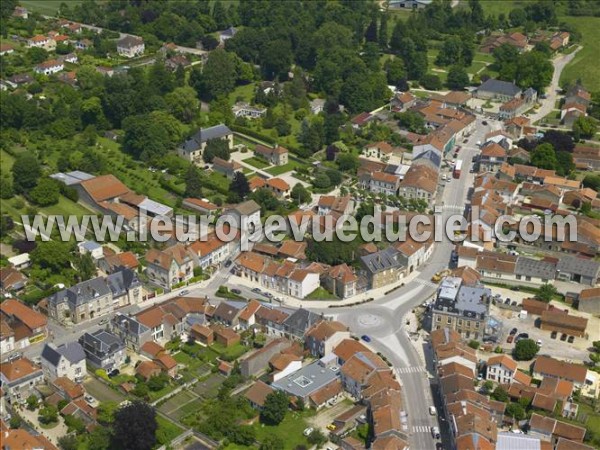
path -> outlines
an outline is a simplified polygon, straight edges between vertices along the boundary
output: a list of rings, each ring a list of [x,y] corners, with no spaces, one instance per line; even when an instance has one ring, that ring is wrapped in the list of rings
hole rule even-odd
[[[547,89],[546,98],[542,99],[540,108],[529,117],[532,123],[536,122],[549,114],[554,110],[556,102],[558,98],[560,90],[559,82],[561,74],[566,65],[571,62],[577,53],[582,47],[578,46],[576,50],[569,54],[557,56],[553,61],[554,68],[554,72],[551,84]]]

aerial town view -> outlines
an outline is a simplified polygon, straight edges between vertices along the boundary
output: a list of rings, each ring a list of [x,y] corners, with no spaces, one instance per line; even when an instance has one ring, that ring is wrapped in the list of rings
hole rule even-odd
[[[599,450],[600,446],[600,0],[1,0],[0,15],[0,450]]]

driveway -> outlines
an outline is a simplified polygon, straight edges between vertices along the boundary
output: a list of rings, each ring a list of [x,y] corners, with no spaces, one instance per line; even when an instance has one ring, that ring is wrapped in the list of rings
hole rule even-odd
[[[559,82],[562,71],[567,64],[572,61],[576,54],[582,47],[579,45],[575,51],[567,55],[561,55],[553,59],[554,72],[551,84],[547,89],[546,98],[541,100],[541,107],[534,113],[530,115],[531,122],[534,123],[551,113],[554,109],[557,100],[559,95]]]
[[[327,425],[333,422],[335,418],[354,407],[354,405],[349,401],[345,399],[340,399],[336,404],[331,407],[322,409],[314,416],[307,420],[310,425],[316,428],[320,428],[326,435],[330,432],[326,429]]]

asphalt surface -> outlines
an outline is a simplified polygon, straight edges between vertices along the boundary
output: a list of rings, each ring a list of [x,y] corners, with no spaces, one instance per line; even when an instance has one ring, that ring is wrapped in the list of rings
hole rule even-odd
[[[435,244],[431,257],[420,269],[419,275],[405,285],[389,294],[362,305],[332,309],[309,308],[317,312],[332,316],[348,325],[353,333],[371,337],[370,346],[386,355],[394,367],[403,386],[403,395],[410,423],[409,436],[411,449],[426,450],[435,448],[435,440],[431,437],[430,427],[436,425],[436,417],[429,415],[429,406],[438,403],[433,401],[429,374],[403,326],[405,314],[434,295],[437,287],[430,280],[435,273],[448,267],[454,243],[445,237],[443,241]],[[485,134],[494,129],[500,129],[499,123],[489,120],[488,126],[483,126],[478,117],[475,130],[467,143],[457,142],[462,148],[457,158],[465,161],[460,179],[453,179],[444,186],[441,196],[442,214],[443,219],[463,211],[469,189],[473,184],[474,175],[469,173],[470,161],[478,153],[477,142],[483,141]],[[74,340],[86,332],[92,332],[106,326],[107,317],[93,320],[67,329],[50,319],[49,324],[50,341],[57,345]],[[228,283],[230,268],[222,268],[205,287],[187,287],[188,296],[208,297],[214,302],[221,301],[213,295],[217,288],[223,284],[240,289],[245,297],[256,297],[249,288]],[[179,295],[181,289],[140,304],[122,308],[118,312],[135,314],[141,310]],[[44,343],[38,343],[27,348],[23,353],[31,359],[40,355]]]
[[[435,273],[449,266],[451,254],[455,244],[445,237],[441,242],[434,244],[434,250],[428,262],[421,266],[419,275],[404,286],[367,304],[351,307],[322,310],[313,309],[333,317],[348,325],[353,333],[360,336],[368,335],[371,341],[368,345],[383,353],[392,363],[402,383],[404,400],[410,422],[410,448],[417,450],[425,450],[434,449],[436,441],[432,437],[430,430],[432,426],[438,425],[437,417],[429,415],[429,406],[439,403],[433,400],[430,379],[434,374],[428,374],[424,363],[419,356],[404,326],[404,316],[414,308],[423,303],[435,294],[437,287],[430,280]],[[488,119],[488,125],[484,127],[478,117],[475,130],[466,144],[458,143],[462,148],[457,158],[464,161],[463,170],[459,179],[452,179],[445,187],[441,197],[443,202],[442,216],[445,220],[451,215],[462,212],[467,201],[468,190],[473,184],[474,174],[469,173],[470,161],[479,151],[476,143],[484,140],[484,135],[495,129],[500,129],[500,123]],[[448,443],[445,437],[444,444]]]

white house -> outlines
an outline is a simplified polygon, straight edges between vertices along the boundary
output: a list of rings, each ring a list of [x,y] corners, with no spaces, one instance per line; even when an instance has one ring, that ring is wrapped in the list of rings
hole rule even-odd
[[[64,63],[60,61],[56,60],[49,60],[35,66],[34,71],[39,74],[47,75],[51,75],[59,72],[64,70]]]
[[[139,56],[143,54],[145,50],[144,42],[142,38],[128,35],[120,39],[117,43],[117,51],[119,55],[124,57],[131,58]]]
[[[293,271],[288,280],[288,294],[298,298],[303,299],[314,291],[320,287],[320,279],[319,274],[308,271],[304,269],[297,269]]]
[[[50,343],[45,345],[41,355],[42,369],[47,379],[52,380],[61,377],[66,377],[79,383],[87,373],[86,366],[86,356],[83,347],[77,342],[68,342],[57,347]]]
[[[77,248],[78,246],[79,253],[82,255],[88,254],[95,260],[101,259],[104,255],[103,254],[103,247],[96,242],[92,241],[85,241],[78,243]]]
[[[4,393],[4,396],[9,404],[25,403],[26,399],[35,391],[35,387],[43,382],[43,373],[42,369],[33,364],[28,358],[20,358],[0,365],[0,384]]]
[[[506,355],[499,355],[490,358],[487,364],[486,379],[501,384],[508,384],[512,383],[515,376],[518,372],[518,365],[513,359]]]

